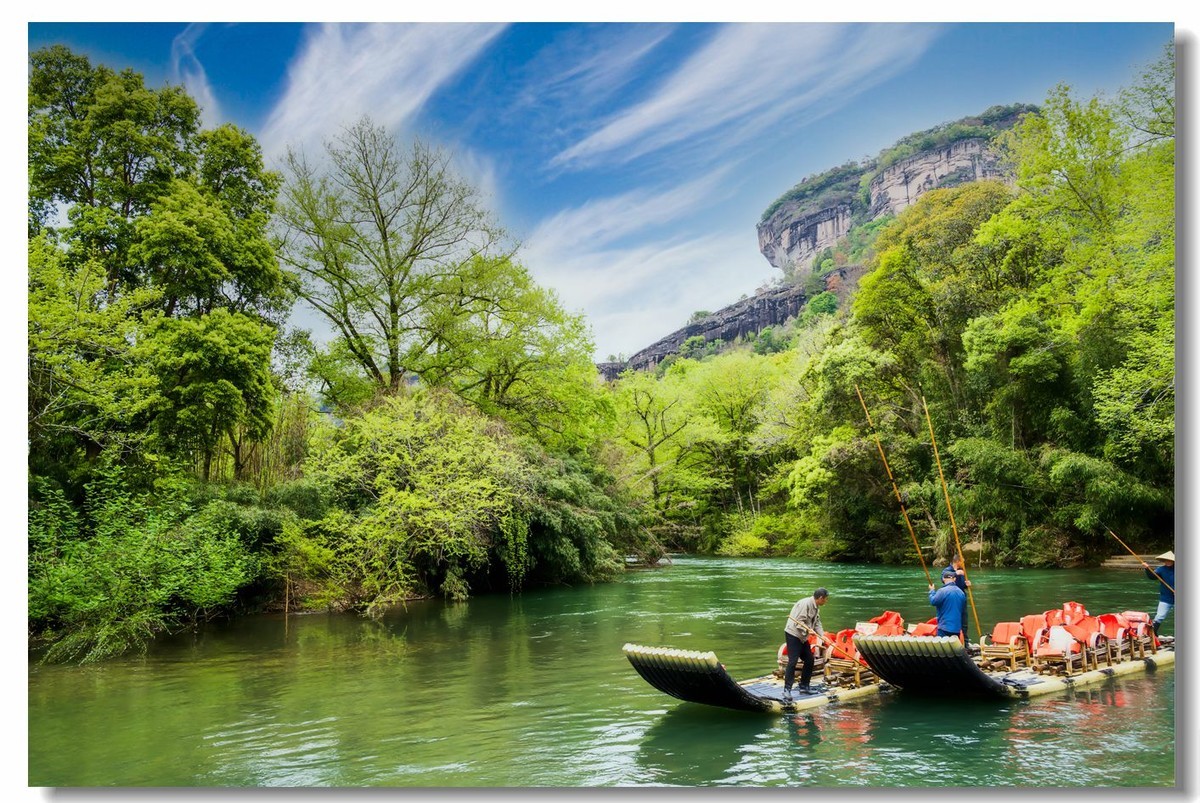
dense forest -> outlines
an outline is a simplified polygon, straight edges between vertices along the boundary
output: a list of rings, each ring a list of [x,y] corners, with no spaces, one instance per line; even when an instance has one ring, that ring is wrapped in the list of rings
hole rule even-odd
[[[548,584],[594,583],[619,577],[628,555],[651,563],[670,551],[888,562],[916,561],[904,514],[929,554],[947,554],[954,528],[996,566],[1086,565],[1114,552],[1109,529],[1141,547],[1172,542],[1174,500],[1174,51],[1171,47],[1116,98],[1079,99],[1064,85],[995,140],[1015,179],[932,191],[895,218],[862,227],[800,280],[821,284],[829,269],[861,260],[865,273],[854,294],[831,286],[795,321],[714,353],[704,349],[604,384],[595,367],[590,329],[519,263],[515,244],[439,147],[398,141],[368,118],[347,122],[320,153],[289,152],[277,172],[267,167],[256,139],[231,124],[203,130],[196,102],[178,87],[148,88],[138,73],[113,71],[59,46],[32,53],[29,72],[28,363],[28,616],[30,643],[45,660],[92,661],[144,646],[155,636],[217,617],[264,610],[354,610],[370,616],[417,596],[465,597]],[[331,335],[323,338],[289,324],[300,304],[319,315]],[[956,520],[949,519],[933,446],[937,446]],[[884,451],[905,503],[900,508],[879,452]]]

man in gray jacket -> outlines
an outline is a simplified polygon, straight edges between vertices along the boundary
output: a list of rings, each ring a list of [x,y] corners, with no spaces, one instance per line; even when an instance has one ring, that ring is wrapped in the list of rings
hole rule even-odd
[[[785,639],[788,657],[784,678],[783,701],[790,702],[792,698],[792,689],[797,661],[802,661],[801,681],[797,691],[806,694],[812,693],[810,684],[814,663],[814,658],[808,639],[809,632],[815,633],[819,641],[825,638],[818,609],[828,601],[828,592],[824,587],[816,588],[811,597],[804,598],[796,602],[792,609],[785,627]]]

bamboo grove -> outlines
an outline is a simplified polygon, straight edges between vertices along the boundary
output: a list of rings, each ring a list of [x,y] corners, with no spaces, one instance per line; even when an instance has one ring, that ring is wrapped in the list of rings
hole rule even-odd
[[[1091,563],[1112,552],[1110,530],[1141,547],[1171,542],[1174,505],[1174,49],[1115,97],[1080,99],[1063,85],[996,142],[1015,178],[932,191],[893,219],[868,225],[820,261],[816,274],[787,278],[825,288],[793,323],[719,349],[692,349],[649,372],[629,372],[608,385],[597,374],[589,325],[531,278],[508,235],[437,146],[398,142],[367,118],[347,122],[320,153],[291,152],[271,171],[254,137],[231,125],[203,130],[196,102],[179,88],[149,89],[137,73],[97,67],[63,47],[32,53],[29,78],[28,361],[28,616],[31,644],[48,660],[99,660],[210,618],[264,610],[354,609],[371,616],[419,595],[463,600],[475,594],[616,579],[629,555],[652,563],[668,551],[915,563],[914,541],[926,555],[946,555],[952,537],[925,417],[927,403],[960,533],[992,565],[1049,566]],[[857,288],[820,280],[823,268],[861,264]],[[327,337],[294,325],[298,308],[315,313]]]

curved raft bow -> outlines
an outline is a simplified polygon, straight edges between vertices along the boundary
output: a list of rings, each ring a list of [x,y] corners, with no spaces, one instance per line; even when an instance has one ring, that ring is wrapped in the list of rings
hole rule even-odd
[[[886,684],[872,683],[850,688],[819,688],[808,694],[796,693],[792,703],[782,701],[783,682],[772,674],[739,682],[729,675],[714,653],[626,644],[622,650],[639,675],[657,689],[681,700],[738,710],[768,712],[789,712],[813,708],[835,702],[875,695],[886,688]]]

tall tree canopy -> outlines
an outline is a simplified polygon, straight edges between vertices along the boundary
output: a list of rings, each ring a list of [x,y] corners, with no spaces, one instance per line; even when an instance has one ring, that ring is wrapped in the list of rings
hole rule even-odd
[[[300,296],[328,320],[349,355],[377,387],[396,391],[410,374],[420,374],[437,348],[446,307],[470,298],[474,289],[460,280],[475,258],[497,256],[504,236],[482,206],[477,190],[451,172],[448,155],[417,142],[405,154],[387,131],[364,118],[326,145],[323,161],[313,162],[302,152],[290,151],[286,157],[287,179],[279,207],[281,258],[297,278]]]
[[[209,466],[221,435],[244,425],[261,437],[274,393],[268,357],[278,323],[290,302],[267,230],[281,177],[265,168],[260,148],[252,137],[232,125],[201,131],[197,104],[180,87],[146,88],[140,74],[101,67],[59,45],[32,53],[29,84],[30,370],[30,435],[35,464],[63,478],[75,471],[72,456],[118,445],[130,456],[148,450],[194,456]],[[202,392],[195,383],[200,376],[210,386]],[[201,438],[198,417],[208,419]]]

